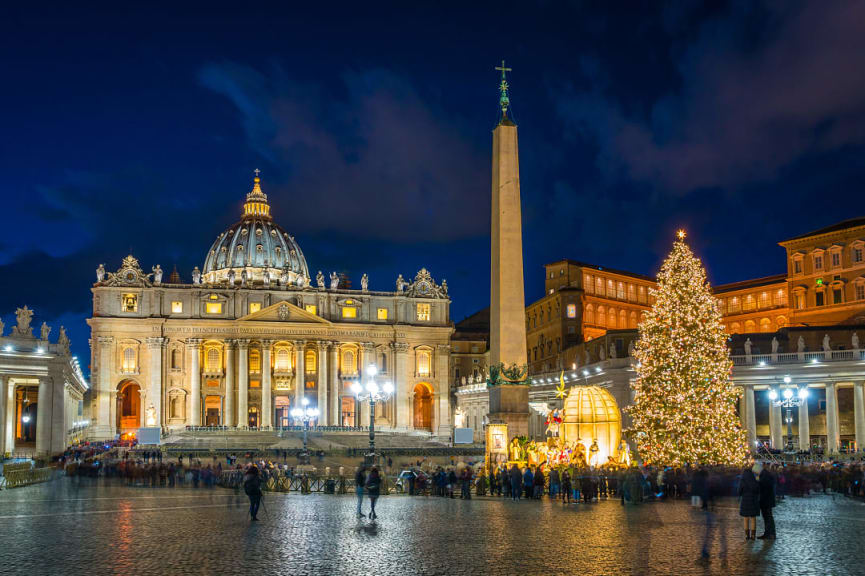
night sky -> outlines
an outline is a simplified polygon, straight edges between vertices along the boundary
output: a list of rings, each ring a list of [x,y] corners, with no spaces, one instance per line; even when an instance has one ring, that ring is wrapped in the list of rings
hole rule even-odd
[[[527,302],[543,295],[542,264],[564,257],[654,275],[678,227],[685,227],[714,284],[785,272],[780,240],[865,213],[861,203],[865,166],[865,2],[624,3],[472,3],[382,3],[168,3],[133,9],[124,2],[5,5],[0,16],[0,191],[4,204],[0,217],[0,311],[9,331],[16,307],[26,304],[37,311],[34,323],[66,324],[76,354],[88,359],[90,289],[99,262],[112,272],[131,248],[147,271],[158,262],[168,274],[175,264],[187,283],[217,235],[237,220],[255,168],[260,168],[276,221],[298,240],[312,271],[344,271],[358,287],[361,273],[369,272],[371,288],[392,290],[397,273],[411,279],[422,265],[449,284],[455,321],[489,304],[490,136],[498,117],[497,64],[504,58],[513,69],[510,79],[513,114],[519,126]]]

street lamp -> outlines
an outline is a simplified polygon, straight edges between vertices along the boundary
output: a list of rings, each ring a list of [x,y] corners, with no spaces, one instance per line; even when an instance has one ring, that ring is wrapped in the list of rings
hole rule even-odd
[[[380,402],[387,401],[392,395],[394,391],[392,383],[388,381],[383,384],[381,389],[376,381],[377,368],[373,363],[366,367],[365,374],[367,381],[364,389],[358,381],[353,383],[351,389],[360,403],[368,399],[370,404],[369,452],[366,456],[367,464],[370,465],[374,462],[375,456],[375,447],[374,443],[375,439],[375,406],[376,402]]]
[[[793,420],[792,411],[792,407],[798,407],[805,403],[808,396],[808,391],[807,387],[799,388],[795,395],[792,388],[788,387],[783,389],[781,394],[782,398],[779,398],[775,389],[770,389],[769,394],[769,398],[773,406],[777,406],[785,408],[785,421],[787,425],[787,441],[786,448],[787,452],[794,452],[793,443],[792,424]],[[786,375],[783,380],[785,384],[791,384],[791,378]]]
[[[302,400],[303,408],[293,408],[290,413],[294,419],[302,421],[304,425],[303,432],[303,450],[301,454],[301,460],[303,464],[309,464],[309,454],[307,448],[307,434],[309,426],[309,422],[319,416],[319,409],[308,407],[309,401],[305,396]]]

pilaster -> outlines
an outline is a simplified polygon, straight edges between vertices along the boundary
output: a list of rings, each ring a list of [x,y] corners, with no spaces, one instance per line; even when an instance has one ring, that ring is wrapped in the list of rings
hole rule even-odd
[[[113,365],[114,353],[113,355],[114,338],[110,336],[98,336],[97,341],[98,358],[97,356],[98,378],[96,396],[96,410],[95,421],[98,437],[113,438],[115,434],[115,421],[112,417],[112,406],[117,393],[112,383]]]
[[[810,427],[808,407],[808,397],[806,396],[803,400],[798,409],[799,420],[798,421],[799,445],[799,450],[809,451],[811,446],[810,437]]]
[[[436,346],[436,374],[438,398],[437,415],[437,436],[450,436],[452,431],[451,422],[449,379],[449,364],[450,346],[445,344]]]
[[[294,406],[300,408],[302,407],[302,402],[305,392],[305,355],[304,357],[306,341],[304,340],[298,340],[294,342],[296,355],[295,368],[296,375],[295,398]]]
[[[223,425],[228,426],[234,426],[236,422],[234,407],[234,399],[235,395],[234,391],[235,371],[234,363],[235,349],[235,341],[232,339],[226,339],[224,343],[225,357],[225,381],[224,414],[222,420]]]
[[[837,454],[840,442],[839,431],[836,386],[834,382],[826,383],[826,422],[827,444],[827,452],[830,454]]]
[[[854,420],[856,448],[859,452],[865,451],[865,382],[859,381],[854,383]]]
[[[394,424],[394,428],[407,429],[410,427],[409,418],[409,401],[408,378],[407,355],[409,347],[407,343],[394,342],[390,344],[393,350],[394,360],[394,369],[393,374],[394,380],[395,394],[396,420]]]
[[[744,387],[745,407],[745,427],[747,434],[748,443],[753,451],[757,437],[756,430],[755,398],[753,386],[747,385]]]
[[[48,377],[43,377],[39,379],[36,430],[36,452],[40,455],[50,454],[51,423],[52,417],[51,379]]]
[[[189,368],[189,387],[190,391],[189,422],[191,426],[201,426],[201,384],[200,353],[201,339],[187,339],[186,344],[189,360],[188,364]]]
[[[238,339],[236,341],[238,348],[238,386],[236,423],[239,428],[246,428],[248,425],[248,384],[249,380],[248,357],[248,353],[249,339]]]
[[[271,353],[273,342],[272,340],[261,340],[262,360],[262,399],[261,403],[262,411],[262,426],[269,429],[272,425],[273,408],[272,410],[272,370]]]
[[[341,384],[339,380],[338,370],[339,366],[339,343],[334,341],[329,342],[328,357],[329,389],[329,398],[330,402],[329,409],[329,418],[325,421],[332,426],[337,426],[341,425],[341,403],[340,392]]]
[[[148,408],[152,407],[154,410],[155,422],[147,426],[157,426],[161,428],[163,424],[162,413],[163,396],[162,391],[163,352],[165,343],[165,338],[159,337],[147,338],[146,343],[149,350],[150,359],[149,366],[149,385],[147,397],[148,406],[145,409],[145,416]]]
[[[327,400],[328,388],[328,360],[327,356],[328,346],[328,342],[322,341],[317,342],[317,358],[318,362],[317,371],[318,378],[317,387],[318,393],[317,406],[319,411],[319,415],[316,424],[323,425],[328,422],[328,404]]]

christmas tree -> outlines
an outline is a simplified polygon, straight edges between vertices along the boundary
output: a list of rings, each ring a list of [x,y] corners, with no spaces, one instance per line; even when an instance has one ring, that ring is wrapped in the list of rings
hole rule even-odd
[[[721,315],[710,289],[703,266],[684,241],[685,235],[681,230],[671,253],[663,264],[658,277],[658,289],[653,291],[655,302],[639,327],[639,337],[633,354],[638,362],[633,404],[627,410],[633,421],[630,436],[636,443],[639,454],[645,463],[676,466],[687,464],[743,464],[747,455],[747,442],[736,412],[736,405],[739,395],[730,378],[732,364],[726,342],[727,336],[721,322]]]

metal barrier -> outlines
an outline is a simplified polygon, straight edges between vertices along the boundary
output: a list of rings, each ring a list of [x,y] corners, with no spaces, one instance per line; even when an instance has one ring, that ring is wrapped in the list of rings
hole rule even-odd
[[[317,474],[296,474],[292,476],[266,471],[263,475],[262,490],[274,492],[300,492],[304,494],[317,493],[346,494],[353,481],[353,477],[333,475],[328,476]],[[243,487],[243,478],[244,472],[240,470],[231,470],[223,472],[218,481],[219,485],[226,488],[234,488],[239,489]],[[391,486],[391,481],[386,475],[382,475],[381,496],[389,493]]]
[[[5,485],[5,489],[14,488],[47,481],[51,480],[55,469],[50,467],[44,468],[28,469],[22,470],[4,471]]]

